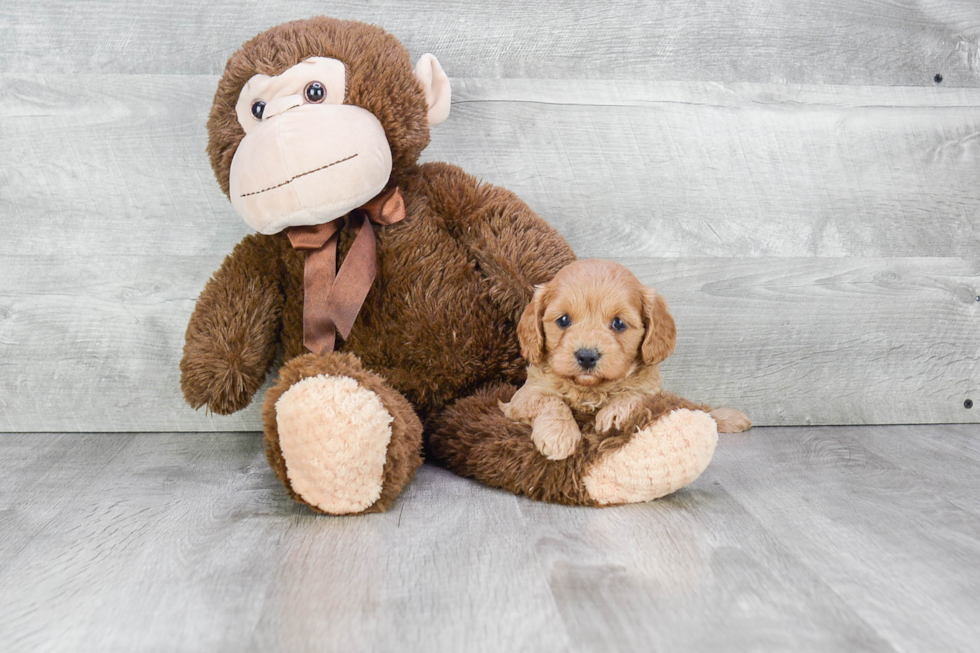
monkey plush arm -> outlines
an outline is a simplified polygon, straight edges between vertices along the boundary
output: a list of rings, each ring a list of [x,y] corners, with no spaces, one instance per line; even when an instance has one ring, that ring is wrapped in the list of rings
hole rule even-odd
[[[198,300],[186,331],[181,370],[181,386],[187,403],[196,408],[206,405],[212,411],[219,414],[230,414],[246,407],[263,382],[275,355],[280,331],[280,317],[284,301],[281,289],[282,259],[275,238],[249,235],[239,243],[206,285]]]
[[[431,207],[440,215],[455,238],[469,250],[494,287],[493,299],[517,321],[532,296],[534,285],[548,282],[561,268],[575,260],[575,254],[562,236],[535,213],[511,191],[478,181],[458,167],[443,163],[426,163],[421,169]]]

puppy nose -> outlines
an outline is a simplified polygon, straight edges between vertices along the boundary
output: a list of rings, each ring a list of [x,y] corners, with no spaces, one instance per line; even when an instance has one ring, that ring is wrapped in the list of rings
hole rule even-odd
[[[589,370],[595,367],[601,355],[596,349],[582,349],[575,351],[575,357],[579,365],[585,370]]]

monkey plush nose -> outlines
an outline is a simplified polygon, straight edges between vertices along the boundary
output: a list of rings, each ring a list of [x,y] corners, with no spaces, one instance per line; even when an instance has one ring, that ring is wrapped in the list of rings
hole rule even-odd
[[[284,113],[288,110],[303,106],[304,102],[302,96],[297,94],[278,98],[268,103],[264,108],[262,114],[262,120],[267,121],[277,115]]]
[[[595,349],[587,349],[583,348],[576,351],[575,354],[575,358],[582,369],[587,370],[593,369],[602,355]]]

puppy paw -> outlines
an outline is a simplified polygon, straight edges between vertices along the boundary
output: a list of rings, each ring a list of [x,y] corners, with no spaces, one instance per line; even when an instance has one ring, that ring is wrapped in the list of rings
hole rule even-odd
[[[583,437],[576,423],[571,420],[559,420],[539,417],[534,423],[532,430],[532,440],[539,451],[550,460],[562,460],[572,455]]]
[[[742,412],[734,408],[722,407],[710,411],[710,415],[717,423],[717,428],[719,433],[735,433],[742,432],[749,429],[752,425],[751,420]]]
[[[517,416],[517,412],[514,408],[513,402],[504,402],[498,400],[497,404],[499,408],[503,413],[507,417],[512,420],[516,421],[520,421]]]
[[[627,400],[614,401],[603,408],[596,414],[595,423],[595,431],[601,434],[606,432],[613,428],[620,429],[627,424],[640,405],[639,399],[629,399]]]

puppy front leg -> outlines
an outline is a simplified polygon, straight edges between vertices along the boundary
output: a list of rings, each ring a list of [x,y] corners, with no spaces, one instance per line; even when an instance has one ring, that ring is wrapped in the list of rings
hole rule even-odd
[[[553,398],[548,404],[548,408],[537,415],[534,419],[532,425],[532,440],[538,450],[550,460],[562,460],[572,455],[577,447],[582,437],[580,430],[568,406],[558,398]]]
[[[595,425],[595,432],[602,434],[613,428],[621,429],[642,405],[642,395],[633,393],[616,396],[596,414]]]
[[[509,403],[500,403],[500,407],[506,417],[532,426],[532,440],[538,450],[550,460],[562,460],[572,455],[580,442],[582,435],[570,409],[564,401],[557,397],[539,394],[530,390],[526,386],[517,392]]]

